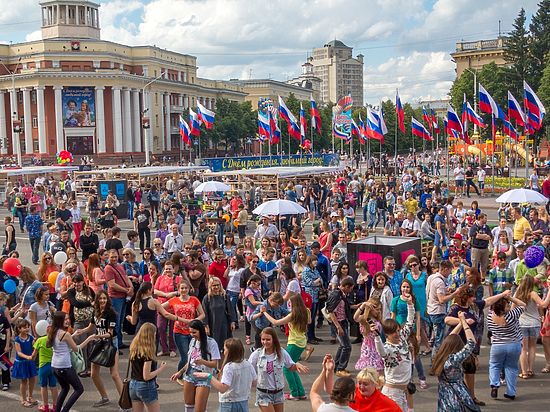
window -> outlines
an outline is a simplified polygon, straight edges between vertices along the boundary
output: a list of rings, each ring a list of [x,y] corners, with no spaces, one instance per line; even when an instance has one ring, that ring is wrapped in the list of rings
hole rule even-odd
[[[31,100],[34,104],[36,101],[36,90],[33,90],[30,92]]]
[[[37,129],[38,127],[38,121],[37,117],[33,117],[32,120],[32,127],[33,129]]]

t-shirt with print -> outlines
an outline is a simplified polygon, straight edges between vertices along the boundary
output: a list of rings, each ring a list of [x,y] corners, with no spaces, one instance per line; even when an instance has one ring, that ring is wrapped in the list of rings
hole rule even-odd
[[[137,221],[137,225],[138,229],[146,229],[148,228],[151,215],[149,211],[148,210],[140,211],[139,210],[136,212],[134,212],[134,217]]]
[[[7,331],[10,330],[10,324],[6,317],[4,316],[2,311],[2,313],[0,313],[0,342],[2,342],[3,346],[1,346],[2,351],[4,349],[7,337]],[[4,308],[4,307],[0,308],[3,312]]]
[[[227,363],[223,368],[223,373],[220,382],[228,386],[229,390],[223,394],[219,392],[219,402],[239,402],[248,400],[252,383],[256,378],[256,370],[250,363],[248,360],[244,360],[238,363],[232,362]]]
[[[94,323],[96,327],[96,334],[100,335],[104,335],[108,333],[110,329],[114,330],[116,326],[116,314],[113,310],[109,310],[102,313],[99,318],[94,315]]]
[[[51,303],[47,302],[41,306],[38,302],[34,302],[29,308],[29,312],[34,312],[36,315],[36,322],[37,322],[41,320],[47,320],[49,324],[50,322],[51,324]]]
[[[198,359],[202,359],[200,347],[200,342],[193,338],[190,343],[188,354],[189,364],[190,368],[196,371],[208,372],[211,373],[214,368],[209,368],[204,365],[197,365],[196,362]],[[213,360],[220,360],[221,358],[217,342],[213,338],[207,337],[207,344],[208,358],[204,360],[212,361]]]
[[[262,388],[263,389],[272,390],[281,389],[276,386],[274,371],[274,362],[278,354],[274,353],[269,355],[267,354],[265,355],[266,361],[266,368],[267,378],[266,387]],[[291,368],[295,363],[285,349],[281,348],[281,353],[283,362],[283,366],[287,368]],[[260,348],[253,352],[249,358],[249,362],[251,363],[254,368],[257,368],[258,359],[262,349]]]
[[[186,301],[182,301],[180,297],[174,297],[169,299],[168,302],[169,311],[178,317],[186,319],[191,320],[196,318],[197,310],[198,306],[200,306],[200,302],[197,298],[193,296],[189,296],[189,299]],[[174,333],[189,335],[189,326],[183,322],[177,321],[174,324]]]
[[[38,338],[37,338],[33,345],[34,349],[38,352],[39,368],[40,368],[47,364],[51,362],[53,355],[53,347],[47,347],[47,336],[43,336]]]

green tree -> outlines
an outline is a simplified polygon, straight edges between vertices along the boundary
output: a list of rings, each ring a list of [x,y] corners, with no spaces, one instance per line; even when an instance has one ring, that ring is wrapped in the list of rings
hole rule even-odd
[[[532,19],[529,27],[531,36],[530,39],[529,50],[531,59],[529,67],[529,75],[528,80],[531,86],[534,90],[538,89],[545,66],[546,57],[550,49],[550,0],[542,0],[538,5],[538,10]]]
[[[543,72],[539,88],[537,94],[543,104],[547,110],[550,109],[550,54],[546,60],[546,66]],[[546,116],[544,122],[547,126],[548,123],[548,116]]]
[[[521,94],[523,87],[523,81],[528,75],[527,70],[529,66],[529,53],[528,49],[529,39],[528,32],[526,28],[526,18],[524,8],[521,8],[513,24],[513,29],[506,40],[505,46],[504,57],[506,61],[510,66],[506,71],[510,91],[515,95]]]

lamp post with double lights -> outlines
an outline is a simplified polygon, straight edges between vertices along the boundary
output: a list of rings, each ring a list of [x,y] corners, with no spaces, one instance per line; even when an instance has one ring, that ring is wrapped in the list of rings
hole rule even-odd
[[[21,57],[20,57],[14,71],[11,71],[4,63],[0,58],[0,63],[7,71],[11,75],[12,91],[12,95],[13,97],[11,102],[13,133],[16,134],[15,144],[13,148],[13,152],[17,157],[17,163],[19,167],[22,167],[22,155],[21,150],[20,139],[21,125],[16,123],[18,121],[17,116],[17,112],[15,111],[13,106],[17,106],[17,98],[15,86],[15,75],[18,69],[21,62]]]
[[[166,72],[161,72],[161,74],[143,86],[142,91],[142,105],[143,109],[142,116],[142,127],[144,130],[144,138],[145,160],[145,164],[148,165],[150,164],[150,131],[149,133],[151,119],[148,121],[146,121],[145,115],[149,110],[149,108],[146,108],[146,101],[145,94],[147,87],[160,79],[164,76]]]

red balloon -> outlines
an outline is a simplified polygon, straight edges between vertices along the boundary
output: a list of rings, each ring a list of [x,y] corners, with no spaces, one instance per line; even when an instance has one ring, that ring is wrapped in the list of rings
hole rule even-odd
[[[16,258],[9,258],[4,261],[3,265],[3,269],[8,275],[18,277],[20,274],[22,267],[21,262]]]

